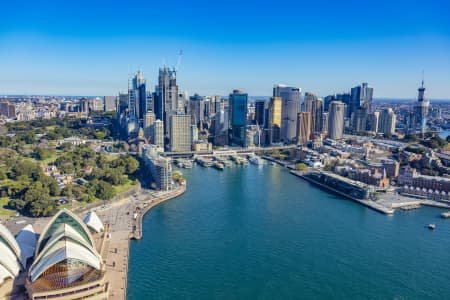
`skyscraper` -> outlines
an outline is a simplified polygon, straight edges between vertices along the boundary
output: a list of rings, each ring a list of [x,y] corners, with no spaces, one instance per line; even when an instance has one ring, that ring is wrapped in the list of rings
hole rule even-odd
[[[328,133],[329,114],[328,112],[323,112],[322,115],[322,128],[321,132],[325,134],[327,134]]]
[[[368,111],[368,113],[372,112],[373,89],[373,88],[369,87],[367,83],[362,83],[362,85],[355,87],[351,89],[351,95],[350,102],[348,107],[349,111],[348,115],[351,117],[352,113],[356,112],[357,109],[363,105],[363,103],[367,103]]]
[[[237,145],[242,147],[246,147],[247,141],[246,135],[247,115],[248,94],[241,90],[234,90],[232,94],[230,94],[229,99],[230,123],[230,135],[229,142],[233,145]]]
[[[359,107],[353,112],[351,117],[352,123],[352,128],[355,132],[359,132],[366,131],[368,126],[368,120],[369,116],[368,111],[368,105],[369,104],[365,103],[363,105]]]
[[[192,143],[191,136],[191,124],[190,115],[182,114],[178,114],[174,113],[176,114],[171,114],[170,119],[170,151],[175,152],[190,151]]]
[[[276,143],[280,142],[281,136],[282,111],[282,101],[281,97],[273,97],[270,99],[269,112],[269,122],[270,124],[268,130],[269,128],[269,137],[270,143]]]
[[[424,82],[422,79],[422,84],[420,88],[419,86],[418,93],[418,100],[414,105],[414,115],[416,130],[423,134],[425,132],[426,128],[427,119],[429,111],[429,106],[430,104],[428,100],[425,100],[424,95],[425,91]]]
[[[261,127],[262,128],[264,127],[265,121],[265,109],[266,101],[262,100],[256,100],[255,103],[255,123]]]
[[[143,130],[144,130],[144,135],[147,140],[151,140],[152,137],[151,132],[151,127],[155,121],[156,118],[154,113],[150,112],[148,112],[145,114]]]
[[[124,116],[127,114],[128,108],[128,94],[126,93],[119,93],[118,100],[118,114]]]
[[[188,111],[191,117],[191,123],[194,125],[198,126],[198,128],[201,128],[203,124],[204,118],[204,97],[197,94],[192,95],[189,99]]]
[[[323,111],[324,111],[322,99],[316,97],[315,94],[311,93],[305,93],[305,111],[309,112],[311,115],[311,133],[314,134],[319,134],[322,132],[323,122]]]
[[[191,139],[191,143],[195,143],[198,142],[198,130],[197,126],[193,125],[190,125],[190,131]]]
[[[104,111],[108,112],[111,111],[116,111],[116,97],[114,96],[104,96],[103,102],[104,106]]]
[[[146,86],[146,82],[143,75],[141,71],[138,72],[132,79],[129,86],[128,97],[129,95],[129,112],[134,115],[141,125],[147,110],[147,101]]]
[[[381,113],[379,119],[379,132],[380,132],[386,135],[391,135],[395,133],[396,117],[394,111],[390,108],[385,108]]]
[[[351,116],[351,114],[349,114],[349,109],[348,109],[350,105],[351,98],[351,94],[349,93],[343,93],[339,94],[336,94],[336,100],[343,102],[345,104],[346,108],[345,114],[345,118],[350,118]]]
[[[273,89],[273,97],[281,97],[282,101],[282,108],[281,112],[282,116],[281,131],[281,140],[286,142],[290,142],[294,140],[296,136],[297,115],[300,111],[300,96],[301,92],[300,88],[293,87],[289,87],[284,85],[275,85]]]
[[[300,112],[299,114],[298,112],[297,125],[297,143],[299,144],[303,144],[309,141],[311,136],[311,116],[310,112]]]
[[[169,136],[169,126],[170,128],[169,118],[171,114],[177,111],[178,105],[178,86],[176,80],[176,70],[165,67],[159,69],[158,85],[155,88],[154,111],[157,118],[163,120],[165,127],[164,131],[165,135]]]
[[[370,126],[369,130],[373,132],[377,133],[379,129],[379,120],[380,112],[376,111],[369,115],[369,124]]]
[[[164,128],[163,121],[162,121],[158,119],[151,125],[151,137],[152,143],[164,150]]]
[[[343,102],[339,101],[332,101],[329,106],[329,117],[328,134],[329,138],[336,140],[342,139],[344,130],[345,105]]]

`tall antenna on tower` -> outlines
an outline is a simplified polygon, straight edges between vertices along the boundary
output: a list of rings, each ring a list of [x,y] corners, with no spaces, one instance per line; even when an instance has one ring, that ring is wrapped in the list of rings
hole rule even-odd
[[[424,86],[424,70],[422,70],[422,89]]]

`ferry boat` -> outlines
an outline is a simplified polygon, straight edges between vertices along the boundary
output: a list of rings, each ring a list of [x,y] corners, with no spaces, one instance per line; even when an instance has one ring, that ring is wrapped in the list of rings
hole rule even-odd
[[[255,165],[261,165],[265,162],[262,159],[257,156],[253,156],[249,158],[250,163],[254,164]]]
[[[224,165],[222,163],[218,162],[214,162],[213,167],[217,169],[222,171],[223,169],[224,171]]]
[[[193,167],[193,162],[189,160],[186,160],[183,165],[185,169],[186,168],[189,169]]]
[[[199,158],[198,160],[197,158],[197,164],[198,162],[201,166],[206,167],[211,167],[213,164],[211,160],[208,160]]]

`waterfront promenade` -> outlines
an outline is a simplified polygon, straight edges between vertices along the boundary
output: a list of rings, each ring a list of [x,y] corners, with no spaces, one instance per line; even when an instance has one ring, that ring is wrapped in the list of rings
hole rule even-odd
[[[165,201],[172,199],[184,193],[186,187],[181,185],[171,191],[164,192],[160,191],[153,191],[142,189],[140,193],[111,204],[109,206],[98,208],[96,212],[104,223],[108,225],[108,233],[109,237],[104,248],[105,250],[102,255],[106,265],[106,280],[109,284],[109,299],[114,299],[121,300],[126,299],[129,252],[130,238],[142,238],[142,218],[150,209]]]

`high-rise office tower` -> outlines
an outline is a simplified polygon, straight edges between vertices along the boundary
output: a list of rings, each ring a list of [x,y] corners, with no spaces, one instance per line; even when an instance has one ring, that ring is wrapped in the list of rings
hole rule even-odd
[[[351,89],[351,95],[350,102],[348,107],[349,111],[348,115],[351,117],[352,113],[357,112],[355,111],[365,103],[367,103],[368,113],[372,112],[373,89],[373,88],[369,87],[367,83],[362,83],[362,85],[355,87]]]
[[[394,111],[390,108],[385,108],[381,113],[379,119],[379,132],[380,132],[386,135],[391,135],[395,133],[396,117]]]
[[[310,112],[300,112],[299,114],[298,112],[297,123],[297,132],[296,136],[298,145],[299,144],[303,144],[309,141],[311,136],[311,116]]]
[[[229,118],[229,111],[227,110],[220,110],[215,114],[214,119],[214,133],[215,135],[219,135],[225,131],[228,130]]]
[[[154,112],[153,99],[153,93],[150,91],[146,91],[146,112]]]
[[[192,146],[191,133],[191,124],[190,115],[182,114],[171,114],[170,119],[170,151],[173,152],[190,151]]]
[[[256,100],[255,103],[255,123],[262,128],[264,127],[265,121],[265,109],[266,101],[262,100]]]
[[[425,100],[424,95],[425,91],[424,82],[422,79],[422,84],[420,88],[419,86],[418,93],[418,100],[414,105],[414,115],[416,131],[418,131],[423,134],[425,132],[426,128],[427,119],[429,112],[429,108],[430,104],[428,100]]]
[[[314,94],[310,93],[305,93],[305,111],[309,112],[311,115],[311,130],[312,134],[319,134],[322,132],[323,120],[323,111],[324,111],[322,99],[316,97]]]
[[[368,104],[369,103],[365,102],[353,112],[351,116],[352,122],[352,129],[356,132],[360,132],[368,130],[369,112]]]
[[[156,119],[155,114],[151,112],[147,112],[145,115],[144,120],[144,124],[143,128],[144,132],[144,135],[147,140],[151,140],[152,137],[151,132],[151,127],[155,121]]]
[[[336,101],[337,100],[336,95],[329,95],[325,97],[324,98],[324,111],[328,113],[329,105],[332,101]],[[306,94],[305,92],[305,96],[306,98]]]
[[[154,108],[154,112],[157,118],[163,120],[165,128],[164,131],[165,135],[169,135],[170,127],[169,118],[171,114],[176,112],[178,107],[178,86],[176,80],[176,70],[165,67],[159,69],[158,84],[155,89]]]
[[[191,142],[191,143],[195,143],[198,142],[198,130],[197,126],[193,125],[190,125]]]
[[[93,98],[92,103],[91,110],[94,111],[104,111],[104,99],[98,98],[98,97],[94,99]]]
[[[379,124],[379,120],[380,112],[376,111],[369,115],[369,130],[376,133],[378,132]]]
[[[296,136],[297,115],[300,111],[300,100],[301,92],[300,88],[293,87],[289,87],[284,85],[275,85],[273,89],[273,97],[281,97],[282,101],[282,107],[281,114],[282,112],[281,135],[281,139],[286,142],[290,142],[294,140]]]
[[[128,108],[128,94],[126,93],[119,93],[118,100],[118,114],[121,115],[125,116],[127,114]]]
[[[164,128],[163,121],[162,121],[158,119],[151,125],[151,142],[159,147],[163,150],[164,150]]]
[[[191,117],[191,123],[199,128],[202,128],[205,113],[204,112],[204,97],[197,94],[192,95],[189,99],[188,111]]]
[[[210,116],[214,116],[218,111],[223,110],[223,105],[220,104],[222,104],[221,97],[219,96],[212,96],[211,99],[210,104],[210,108],[209,110]]]
[[[340,101],[344,103],[346,107],[345,116],[345,118],[350,118],[351,116],[351,114],[349,114],[349,109],[348,109],[350,105],[351,99],[351,94],[349,93],[341,93],[335,95],[337,101]]]
[[[107,112],[112,111],[116,111],[116,97],[114,96],[104,96],[103,103],[104,107],[104,111]]]
[[[328,125],[329,119],[329,113],[327,112],[323,112],[322,115],[322,128],[321,132],[327,134],[328,132],[328,131],[329,126],[328,128],[329,123]]]
[[[134,115],[141,125],[147,110],[147,101],[146,86],[146,82],[144,77],[141,71],[138,72],[132,79],[129,83],[129,87],[128,92],[129,100],[128,98],[129,103],[128,105],[130,114]]]
[[[273,97],[270,99],[269,112],[269,122],[270,124],[268,130],[269,128],[269,137],[270,143],[276,143],[280,142],[281,138],[282,111],[282,98],[280,97]]]
[[[89,112],[89,100],[85,98],[83,98],[79,100],[80,112],[87,113]]]
[[[229,141],[231,145],[237,145],[242,147],[246,147],[247,141],[246,135],[247,119],[247,114],[248,94],[241,90],[234,90],[232,94],[230,94],[229,99],[230,125],[230,134]]]
[[[189,97],[187,92],[185,91],[183,92],[179,92],[178,95],[177,106],[177,110],[178,112],[182,112],[186,113],[186,106],[188,105]]]
[[[330,139],[338,140],[343,138],[344,127],[345,105],[343,102],[339,101],[332,101],[329,106],[329,116],[328,135]]]

